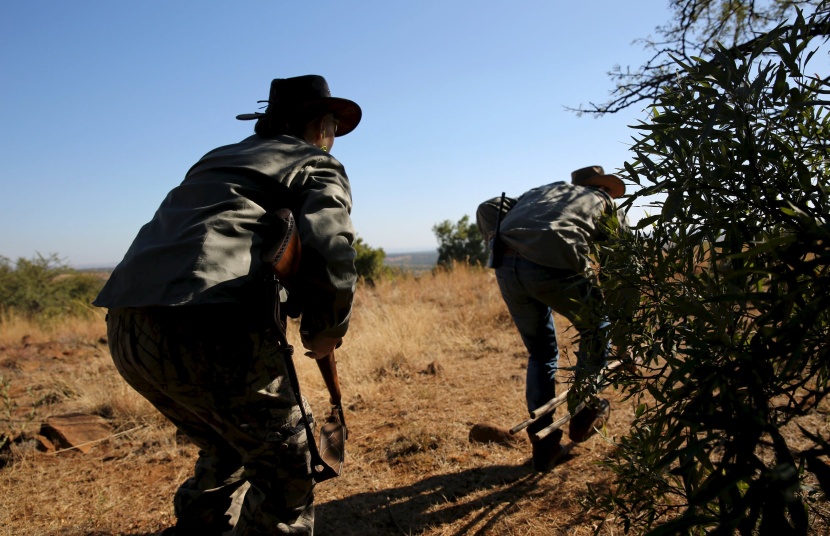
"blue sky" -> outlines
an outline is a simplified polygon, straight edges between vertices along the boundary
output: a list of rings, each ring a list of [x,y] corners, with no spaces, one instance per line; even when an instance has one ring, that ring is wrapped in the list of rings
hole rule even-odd
[[[236,114],[256,111],[273,78],[319,73],[328,79],[333,95],[353,99],[363,108],[363,120],[354,132],[337,140],[332,152],[345,166],[353,187],[355,228],[366,243],[390,253],[436,249],[433,224],[474,215],[478,203],[503,192],[516,196],[534,186],[568,178],[571,170],[596,163],[611,171],[623,166],[634,133],[626,127],[643,118],[642,108],[600,118],[578,117],[564,107],[605,100],[612,85],[605,73],[617,64],[637,66],[646,55],[634,39],[646,37],[668,19],[667,1],[655,0],[557,2],[552,0],[315,1],[253,0],[221,1],[59,1],[5,2],[0,19],[0,256],[16,259],[56,253],[73,266],[112,266],[120,260],[141,225],[150,219],[164,196],[202,155],[213,148],[242,139],[252,133],[253,123],[234,120]]]

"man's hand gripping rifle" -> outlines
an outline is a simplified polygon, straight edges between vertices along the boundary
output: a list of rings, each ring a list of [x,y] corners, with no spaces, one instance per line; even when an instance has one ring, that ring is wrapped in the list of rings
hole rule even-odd
[[[263,264],[271,269],[270,279],[274,283],[273,301],[273,319],[286,350],[284,355],[289,378],[303,417],[312,461],[312,471],[315,481],[320,482],[340,475],[344,459],[347,430],[343,413],[340,388],[334,352],[315,360],[329,392],[332,409],[320,431],[320,445],[318,449],[314,441],[309,419],[306,414],[292,357],[293,349],[287,342],[286,333],[286,314],[280,310],[280,303],[287,299],[287,292],[300,283],[298,275],[301,258],[301,244],[293,215],[289,209],[281,209],[275,212],[275,240],[264,244],[261,257]]]

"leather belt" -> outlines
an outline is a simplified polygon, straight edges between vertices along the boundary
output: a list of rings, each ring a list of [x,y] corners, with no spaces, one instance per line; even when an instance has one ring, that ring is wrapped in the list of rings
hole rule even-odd
[[[505,256],[521,256],[521,254],[510,246],[506,244],[503,244],[503,248],[502,255]]]

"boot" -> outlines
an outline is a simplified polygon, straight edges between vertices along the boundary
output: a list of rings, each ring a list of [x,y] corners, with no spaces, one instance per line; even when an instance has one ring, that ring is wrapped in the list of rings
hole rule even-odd
[[[556,430],[539,441],[532,442],[532,465],[534,470],[538,472],[546,472],[552,469],[564,454],[564,447],[560,444],[563,434],[562,430]]]
[[[610,402],[605,399],[598,399],[591,405],[587,405],[569,420],[569,437],[573,442],[578,443],[584,442],[596,433],[596,430],[601,429],[606,423],[610,416]]]

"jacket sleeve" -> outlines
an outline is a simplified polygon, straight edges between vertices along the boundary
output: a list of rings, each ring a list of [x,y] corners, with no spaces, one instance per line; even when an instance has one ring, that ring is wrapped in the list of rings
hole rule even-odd
[[[299,172],[293,187],[299,189],[300,206],[297,215],[298,229],[303,250],[300,271],[302,282],[301,298],[302,316],[300,331],[310,338],[320,334],[332,337],[343,337],[348,329],[357,276],[354,262],[356,254],[353,246],[355,235],[350,216],[352,204],[350,185],[343,166],[332,157],[321,157],[303,167]]]

